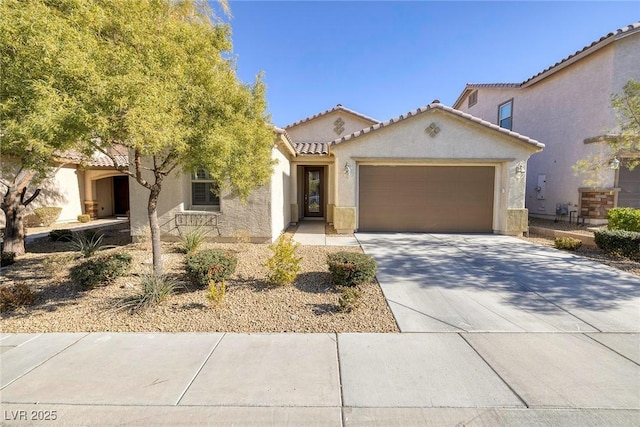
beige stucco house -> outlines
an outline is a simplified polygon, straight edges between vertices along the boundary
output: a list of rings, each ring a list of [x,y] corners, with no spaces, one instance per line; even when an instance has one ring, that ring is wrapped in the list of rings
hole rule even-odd
[[[37,198],[27,206],[25,222],[28,227],[38,225],[38,221],[32,211],[37,207],[62,207],[58,222],[65,222],[76,221],[79,214],[89,214],[94,219],[118,216],[127,217],[129,209],[129,184],[127,175],[117,171],[113,167],[113,162],[105,155],[96,155],[89,159],[84,158],[81,154],[73,151],[68,151],[55,156],[53,174],[37,186],[42,190]],[[3,171],[11,176],[12,166],[9,159],[3,159]],[[128,164],[127,156],[117,156],[116,159],[123,164]],[[0,227],[4,227],[5,220],[3,212],[0,216]],[[0,191],[6,191],[6,187],[0,186]]]
[[[212,184],[204,172],[169,177],[165,182],[157,208],[164,237],[176,237],[193,226],[206,226],[212,231],[211,236],[222,240],[248,236],[254,241],[272,241],[290,224],[306,219],[323,221],[334,225],[338,232],[377,231],[483,232],[518,235],[527,229],[527,212],[524,206],[526,163],[531,155],[541,151],[544,146],[537,141],[435,102],[382,123],[340,105],[275,131],[276,137],[271,156],[277,161],[270,183],[255,190],[244,205],[232,194],[211,195],[208,190]],[[134,237],[143,236],[147,227],[146,205],[147,193],[141,186],[131,183],[131,230]]]
[[[605,223],[608,209],[618,206],[640,208],[640,167],[630,171],[624,167],[602,170],[596,176],[576,174],[572,168],[578,160],[605,152],[604,141],[618,130],[615,113],[611,107],[611,95],[621,92],[623,86],[630,79],[640,80],[640,21],[603,37],[521,83],[467,84],[455,104],[455,108],[503,127],[545,142],[545,150],[528,161],[526,192],[526,205],[531,215],[549,218],[568,219],[579,215],[592,223]],[[628,153],[614,153],[623,163]]]

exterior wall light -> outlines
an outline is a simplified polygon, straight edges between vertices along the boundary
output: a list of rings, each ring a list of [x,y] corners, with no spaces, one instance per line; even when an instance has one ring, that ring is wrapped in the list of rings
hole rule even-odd
[[[520,176],[524,175],[526,171],[525,167],[523,163],[519,163],[516,167],[515,172],[518,176]]]
[[[351,175],[352,169],[349,163],[350,162],[345,162],[344,169],[343,167],[343,172],[346,177],[348,177]]]
[[[620,160],[619,160],[615,157],[608,162],[608,164],[610,169],[615,170],[619,169],[620,165]]]

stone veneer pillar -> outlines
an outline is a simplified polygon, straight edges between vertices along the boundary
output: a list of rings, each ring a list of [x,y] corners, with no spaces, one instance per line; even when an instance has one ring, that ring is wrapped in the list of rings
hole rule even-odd
[[[86,200],[84,201],[85,207],[85,213],[90,216],[91,220],[95,220],[98,219],[98,202],[96,201],[90,200]]]
[[[595,220],[598,222],[606,221],[608,212],[611,209],[615,206],[616,195],[619,189],[579,188],[580,198],[580,216],[581,216],[589,220]]]

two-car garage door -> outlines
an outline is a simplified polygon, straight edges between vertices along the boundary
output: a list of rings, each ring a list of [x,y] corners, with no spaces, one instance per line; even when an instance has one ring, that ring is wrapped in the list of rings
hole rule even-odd
[[[385,166],[361,165],[359,169],[359,231],[440,232],[492,232],[495,168],[491,166]]]

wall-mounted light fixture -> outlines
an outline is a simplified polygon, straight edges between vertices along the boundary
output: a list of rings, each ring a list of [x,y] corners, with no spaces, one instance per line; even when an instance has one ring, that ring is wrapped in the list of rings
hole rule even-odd
[[[618,160],[615,156],[613,159],[609,160],[608,164],[610,169],[615,170],[619,169],[620,165],[620,160]]]
[[[520,176],[524,175],[526,171],[524,163],[520,162],[516,167],[515,172],[518,176]]]
[[[343,170],[344,175],[347,177],[349,177],[350,176],[352,171],[351,166],[348,161],[346,161]]]

